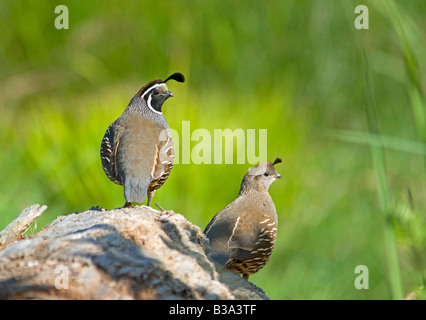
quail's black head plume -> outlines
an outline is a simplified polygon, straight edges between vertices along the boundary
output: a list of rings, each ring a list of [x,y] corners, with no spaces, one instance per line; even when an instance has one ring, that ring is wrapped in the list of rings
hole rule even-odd
[[[174,80],[180,82],[184,82],[185,80],[184,76],[183,75],[183,74],[177,72],[175,73],[174,73],[167,78],[164,82],[164,83],[168,81],[169,80]]]
[[[169,127],[162,113],[162,105],[169,97],[173,97],[166,84],[167,80],[175,80],[179,82],[184,82],[184,76],[180,73],[174,73],[165,80],[157,79],[151,81],[141,88],[132,99],[122,115],[108,127],[101,144],[101,157],[103,169],[110,180],[124,186],[125,206],[131,206],[131,202],[142,203],[148,195],[147,205],[149,206],[155,191],[162,186],[168,177],[173,166],[174,154],[174,147]]]
[[[281,162],[279,157],[273,162],[264,162],[250,169],[243,178],[239,194],[236,200],[217,213],[207,226],[204,232],[210,241],[212,259],[220,266],[242,275],[247,280],[250,275],[259,271],[268,261],[274,247],[278,223],[276,210],[271,197],[268,192],[269,187],[276,179],[282,177],[275,170],[274,165]]]

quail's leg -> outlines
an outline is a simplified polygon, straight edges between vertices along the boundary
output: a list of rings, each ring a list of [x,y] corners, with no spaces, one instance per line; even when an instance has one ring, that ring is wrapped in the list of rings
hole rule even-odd
[[[151,190],[153,191],[148,191],[148,195],[147,206],[150,206],[150,204],[155,192],[155,190]]]
[[[243,278],[248,281],[249,275],[247,274],[243,274]]]
[[[133,208],[133,206],[131,202],[127,202],[126,200],[125,206],[124,204],[123,208]]]

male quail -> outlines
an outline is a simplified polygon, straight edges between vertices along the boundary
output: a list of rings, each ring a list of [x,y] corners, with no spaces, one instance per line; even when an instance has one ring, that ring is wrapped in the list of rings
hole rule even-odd
[[[148,195],[147,205],[149,206],[156,190],[162,186],[168,177],[173,166],[174,154],[174,147],[169,127],[161,109],[164,102],[173,95],[168,89],[166,82],[171,79],[180,82],[184,82],[184,76],[180,73],[174,73],[164,81],[157,79],[151,81],[140,89],[132,99],[122,115],[109,126],[102,140],[100,152],[103,169],[110,180],[117,184],[124,186],[124,195],[126,200],[125,207],[131,207],[133,202],[142,204]]]
[[[250,169],[243,178],[240,191],[236,200],[217,213],[207,226],[204,232],[210,241],[212,258],[219,266],[232,271],[238,274],[242,274],[247,281],[249,276],[259,271],[268,261],[274,247],[278,226],[276,210],[272,199],[268,191],[269,186],[277,179],[282,177],[275,170],[274,165],[281,162],[279,157],[273,162],[264,162]]]

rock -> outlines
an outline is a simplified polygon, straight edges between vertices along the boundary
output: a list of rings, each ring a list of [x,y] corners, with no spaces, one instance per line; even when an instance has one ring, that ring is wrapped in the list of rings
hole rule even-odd
[[[233,273],[227,272],[219,274],[208,257],[209,243],[199,227],[192,224],[181,215],[170,211],[158,211],[146,206],[132,208],[124,208],[112,210],[90,210],[59,217],[34,236],[13,242],[0,250],[0,299],[187,299],[269,299],[262,290]]]

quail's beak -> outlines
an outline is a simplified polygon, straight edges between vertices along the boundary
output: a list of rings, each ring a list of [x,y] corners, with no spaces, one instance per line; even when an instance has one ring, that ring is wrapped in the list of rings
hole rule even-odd
[[[275,177],[276,175],[276,179],[279,179],[283,177],[278,173],[276,173]]]
[[[165,95],[166,99],[170,97],[174,97],[175,96],[171,93],[173,92],[168,91]]]

